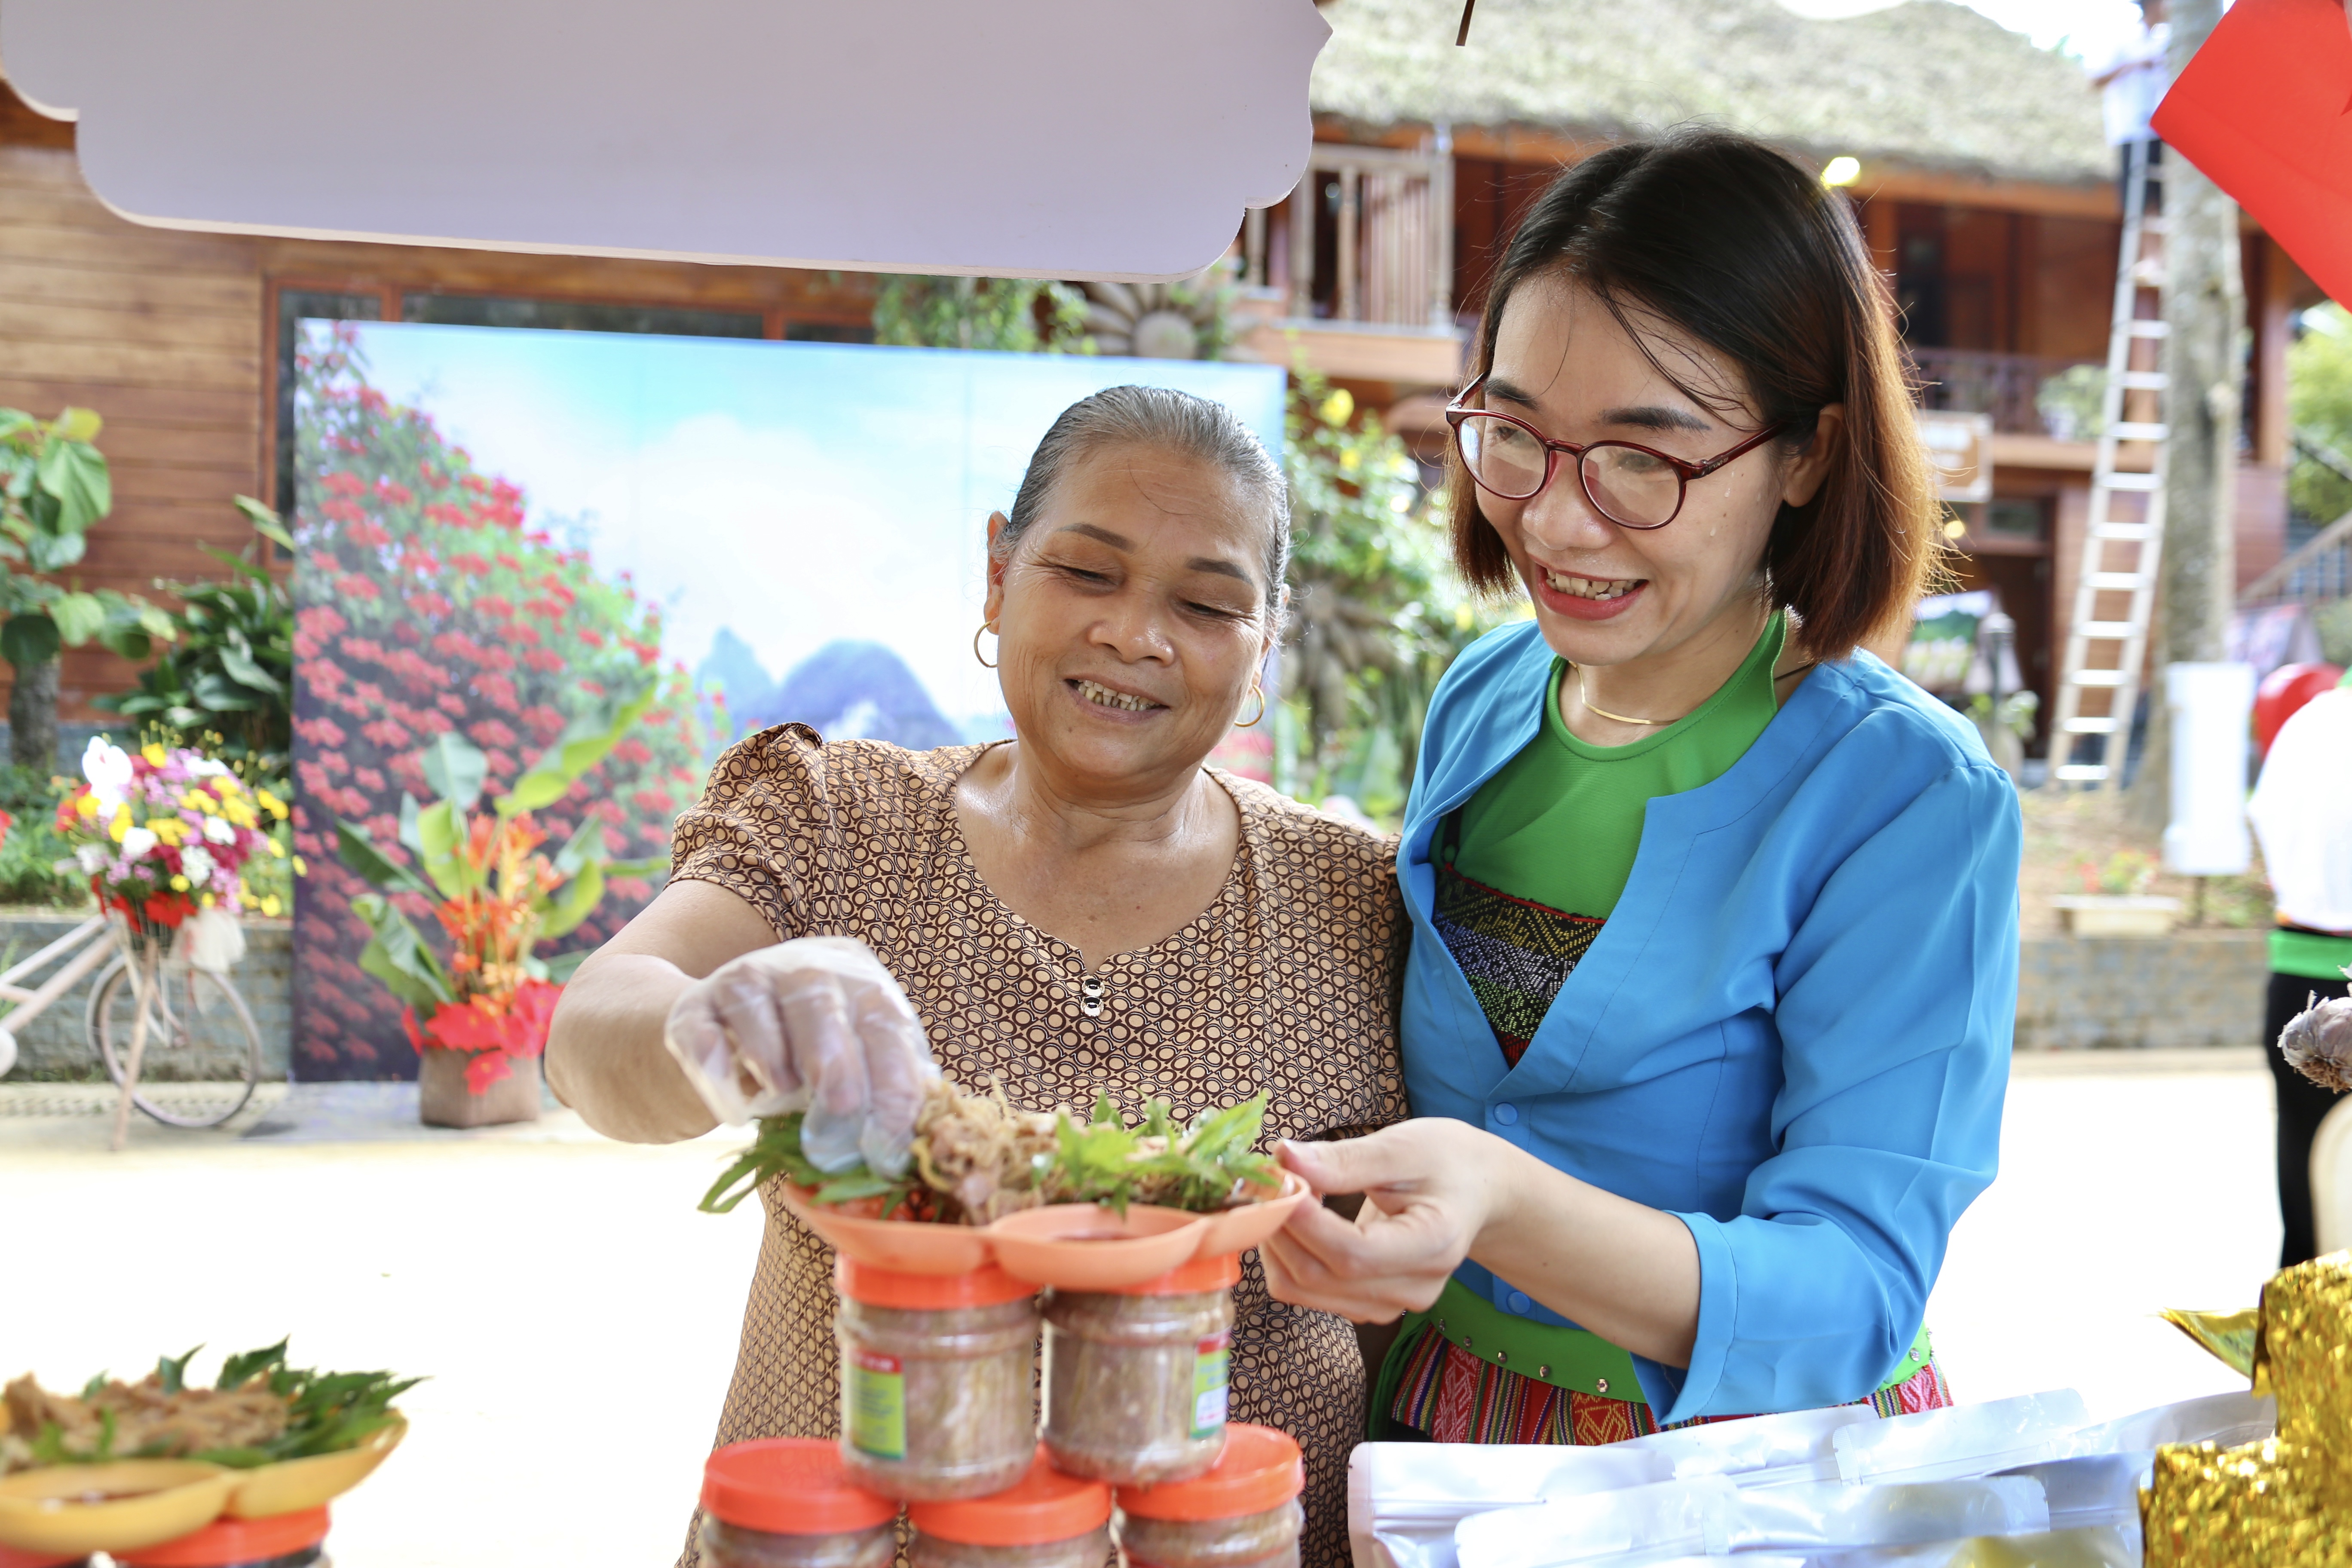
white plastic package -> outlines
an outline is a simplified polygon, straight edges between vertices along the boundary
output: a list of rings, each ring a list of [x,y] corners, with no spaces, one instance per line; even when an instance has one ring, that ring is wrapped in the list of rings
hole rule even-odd
[[[870,949],[852,938],[810,936],[753,951],[730,961],[679,994],[665,1025],[665,1044],[715,1117],[731,1124],[805,1109],[802,1150],[821,1170],[842,1171],[862,1159],[875,1171],[894,1176],[906,1169],[915,1116],[937,1071],[923,1030],[903,991]]]
[[[1777,1414],[1661,1433],[1601,1447],[1440,1445],[1418,1442],[1364,1444],[1354,1450],[1349,1466],[1349,1532],[1356,1568],[1454,1568],[1454,1526],[1473,1513],[1677,1479],[1729,1475],[1742,1487],[1833,1479],[1839,1475],[1831,1436],[1841,1428],[1878,1419],[1867,1405]]]
[[[1840,1479],[1852,1483],[1922,1482],[1976,1476],[2074,1454],[2074,1434],[2088,1424],[2088,1412],[2078,1394],[2069,1388],[1846,1426],[1832,1436]]]
[[[1980,1536],[2039,1533],[2050,1529],[2049,1512],[2042,1483],[2025,1477],[1864,1486],[1828,1482],[1743,1489],[1719,1476],[1662,1483],[1474,1515],[1456,1528],[1456,1549],[1460,1568],[1647,1568],[1680,1556],[1908,1546]]]
[[[2072,1454],[2079,1456],[2151,1450],[2160,1446],[2210,1441],[2227,1448],[2274,1436],[2276,1428],[2276,1400],[2244,1391],[2233,1391],[2158,1406],[2077,1430],[2069,1447]]]

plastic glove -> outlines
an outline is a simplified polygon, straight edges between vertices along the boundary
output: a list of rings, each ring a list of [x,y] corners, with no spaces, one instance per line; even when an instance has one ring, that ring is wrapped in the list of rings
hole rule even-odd
[[[899,984],[866,945],[849,937],[813,937],[792,940],[735,958],[678,995],[665,1024],[665,1043],[713,1114],[730,1125],[803,1109],[803,1152],[820,1170],[845,1170],[861,1159],[876,1173],[896,1177],[906,1170],[915,1116],[937,1071],[921,1026]]]

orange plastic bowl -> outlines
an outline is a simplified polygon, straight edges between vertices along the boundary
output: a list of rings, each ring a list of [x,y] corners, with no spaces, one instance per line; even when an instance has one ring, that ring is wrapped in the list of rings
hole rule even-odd
[[[965,1226],[852,1216],[810,1201],[804,1193],[786,1184],[783,1188],[785,1205],[817,1235],[843,1255],[866,1265],[899,1272],[928,1274],[963,1274],[978,1269],[990,1261],[990,1241],[982,1230]]]
[[[1303,1179],[1295,1173],[1284,1171],[1279,1194],[1242,1207],[1205,1216],[1208,1229],[1200,1245],[1198,1256],[1210,1257],[1244,1251],[1257,1246],[1281,1228],[1292,1213],[1314,1196]]]
[[[1102,1290],[1138,1283],[1161,1276],[1194,1256],[1209,1226],[1205,1218],[1174,1210],[1132,1205],[1124,1217],[1108,1206],[1090,1205],[1052,1205],[1007,1215],[983,1230],[1002,1268],[1018,1279],[1073,1290]]]

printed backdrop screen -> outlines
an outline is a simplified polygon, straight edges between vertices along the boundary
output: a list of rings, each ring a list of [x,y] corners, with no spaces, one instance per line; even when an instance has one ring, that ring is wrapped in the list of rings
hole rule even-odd
[[[971,657],[983,595],[985,519],[1010,505],[1030,452],[1059,411],[1093,390],[1130,381],[1178,387],[1226,402],[1279,453],[1285,376],[1272,366],[383,323],[305,321],[297,363],[297,845],[310,868],[297,898],[295,1071],[304,1079],[407,1078],[416,1063],[398,1005],[357,963],[368,932],[349,902],[366,889],[334,857],[338,817],[394,843],[403,792],[430,800],[417,753],[440,731],[458,730],[488,753],[493,786],[511,779],[604,691],[657,674],[662,694],[652,712],[572,796],[536,816],[557,842],[595,815],[616,858],[656,857],[719,748],[748,731],[787,721],[919,748],[1000,737],[1010,730],[994,678]],[[651,898],[657,879],[621,878],[564,950],[600,942]]]

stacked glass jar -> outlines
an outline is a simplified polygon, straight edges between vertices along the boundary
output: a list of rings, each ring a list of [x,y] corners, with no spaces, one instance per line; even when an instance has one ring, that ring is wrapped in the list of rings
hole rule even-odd
[[[330,1527],[329,1509],[322,1507],[249,1520],[224,1517],[189,1535],[134,1552],[115,1552],[112,1560],[123,1568],[329,1568],[323,1544]]]
[[[736,1445],[714,1453],[706,1468],[702,1546],[710,1568],[882,1568],[895,1551],[898,1505],[907,1503],[913,1568],[994,1568],[999,1563],[1098,1568],[1108,1552],[1114,1484],[1150,1568],[1296,1568],[1299,1450],[1286,1436],[1257,1427],[1227,1428],[1229,1353],[1239,1261],[1230,1254],[1192,1261],[1143,1283],[1083,1290],[1047,1286],[1044,1297],[1045,1415],[1041,1444],[1035,1381],[1041,1314],[1038,1288],[992,1263],[953,1275],[886,1269],[844,1255],[836,1262],[842,1435],[837,1445],[792,1438]]]
[[[1299,1568],[1303,1512],[1297,1500],[1303,1489],[1303,1462],[1297,1443],[1285,1433],[1263,1426],[1237,1423],[1229,1428],[1223,1454],[1212,1469],[1192,1479],[1148,1487],[1117,1488],[1115,1528],[1122,1568]]]

